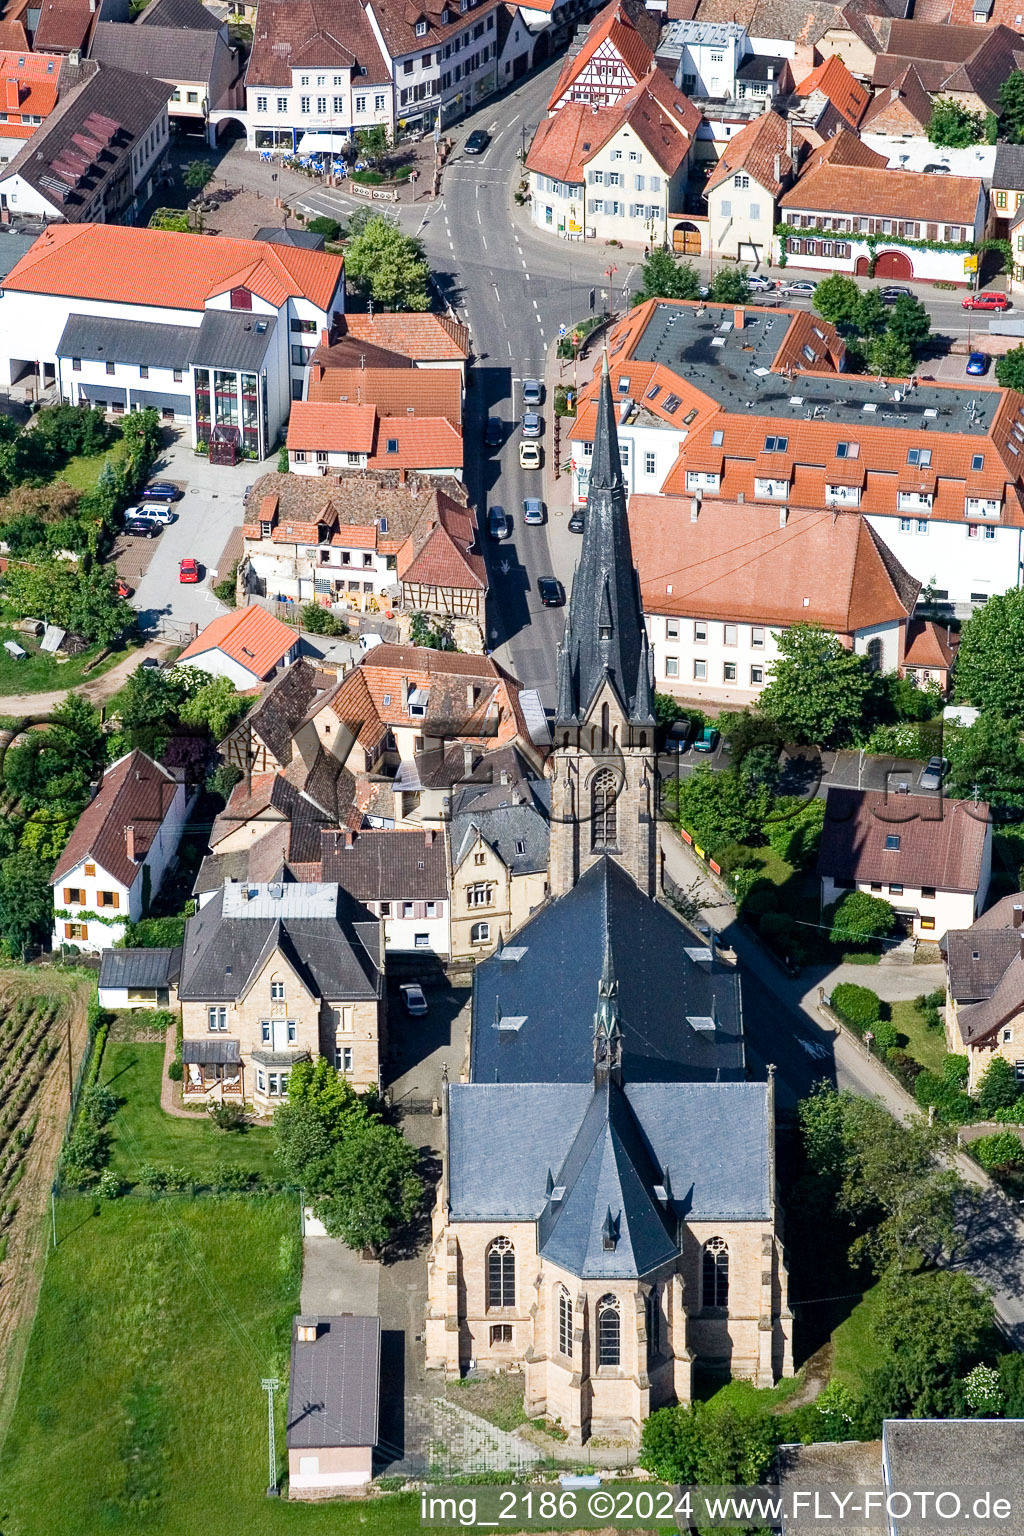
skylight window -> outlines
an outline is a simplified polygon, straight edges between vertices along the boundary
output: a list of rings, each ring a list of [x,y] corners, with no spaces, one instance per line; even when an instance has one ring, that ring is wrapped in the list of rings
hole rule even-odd
[[[907,459],[908,465],[920,467],[928,467],[931,462],[931,448],[912,448],[908,450]]]
[[[888,834],[885,838],[885,851],[899,851],[901,839],[899,834]]]
[[[765,452],[785,452],[788,448],[788,437],[782,436],[768,436],[765,438],[764,449]]]
[[[721,446],[724,441],[724,429],[714,429],[712,435],[712,446]]]
[[[663,403],[663,407],[666,412],[671,414],[677,411],[681,402],[680,397],[674,394],[669,394],[665,399]]]
[[[620,375],[618,382],[617,388],[620,395],[628,394],[631,381],[629,375]]]
[[[656,383],[648,390],[646,397],[649,400],[655,400],[661,391],[662,386]]]
[[[979,471],[983,469],[984,465],[984,454],[975,454],[972,458],[972,463],[971,465],[972,471]]]
[[[854,442],[838,442],[836,446],[836,457],[840,459],[855,459],[859,457],[859,444]]]

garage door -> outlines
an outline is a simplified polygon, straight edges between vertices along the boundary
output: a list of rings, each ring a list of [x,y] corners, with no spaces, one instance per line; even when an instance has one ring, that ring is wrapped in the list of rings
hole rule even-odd
[[[913,279],[913,269],[911,261],[905,253],[898,251],[887,251],[880,254],[877,259],[875,269],[875,277],[879,279],[897,278],[902,279]]]

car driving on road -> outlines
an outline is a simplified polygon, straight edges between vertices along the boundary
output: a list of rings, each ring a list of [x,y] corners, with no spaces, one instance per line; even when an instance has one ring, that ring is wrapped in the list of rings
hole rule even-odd
[[[469,155],[480,155],[485,151],[490,142],[490,135],[486,130],[476,129],[469,135],[464,145],[465,153]]]
[[[504,432],[503,424],[500,418],[492,416],[487,418],[484,434],[485,445],[489,447],[496,447],[501,445]]]
[[[525,411],[521,420],[521,430],[524,438],[539,438],[542,434],[542,419],[536,411]]]
[[[815,281],[808,280],[795,280],[795,281],[784,284],[781,290],[784,295],[805,296],[815,293],[817,285]]]
[[[897,285],[887,285],[881,289],[881,296],[884,303],[889,304],[895,304],[900,297],[913,297],[912,292],[908,287]]]
[[[488,510],[487,518],[488,532],[491,538],[500,541],[509,539],[512,535],[512,524],[511,519],[505,512],[503,506],[494,503]]]
[[[545,576],[538,579],[538,591],[542,604],[546,607],[559,607],[565,604],[565,589],[559,580],[551,576]]]
[[[747,276],[747,283],[750,290],[754,292],[768,292],[773,291],[776,287],[775,281],[757,274]]]
[[[970,294],[962,300],[962,308],[969,310],[995,311],[1008,309],[1010,300],[1005,292],[992,290]]]
[[[543,387],[540,381],[534,378],[525,378],[522,383],[522,395],[524,407],[535,408],[541,405],[543,397]]]
[[[542,466],[542,455],[540,445],[534,440],[521,440],[519,447],[519,458],[520,468],[527,470],[539,470]]]
[[[523,499],[523,520],[525,524],[533,526],[543,524],[545,520],[545,512],[543,500],[531,497]]]
[[[407,1013],[413,1017],[419,1017],[427,1014],[428,1008],[424,992],[420,984],[416,983],[406,983],[401,986],[402,999]]]

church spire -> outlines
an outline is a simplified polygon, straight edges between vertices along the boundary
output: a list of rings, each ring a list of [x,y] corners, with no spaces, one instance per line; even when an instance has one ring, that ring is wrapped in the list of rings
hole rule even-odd
[[[609,933],[606,928],[602,973],[598,986],[598,1003],[594,1026],[594,1073],[595,1087],[609,1080],[621,1082],[622,1034],[618,1000],[618,983],[615,976]]]
[[[629,724],[650,725],[653,721],[653,685],[650,657],[640,601],[639,584],[633,562],[626,511],[627,497],[623,479],[607,352],[603,357],[581,556],[574,580],[563,641],[559,654],[559,695],[556,722],[581,723],[605,678],[612,684]]]

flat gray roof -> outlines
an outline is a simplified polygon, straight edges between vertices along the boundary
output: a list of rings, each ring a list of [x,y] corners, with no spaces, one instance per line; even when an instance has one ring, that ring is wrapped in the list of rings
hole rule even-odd
[[[760,311],[746,307],[743,331],[734,328],[734,306],[712,305],[699,310],[660,304],[653,313],[632,353],[637,362],[658,362],[673,370],[734,414],[754,413],[794,421],[818,419],[850,426],[857,424],[915,430],[930,426],[934,431],[986,436],[1003,396],[999,390],[937,387],[926,383],[916,385],[907,397],[895,402],[892,383],[882,386],[872,377],[852,375],[796,375],[791,379],[769,370],[791,324],[791,313]],[[628,375],[628,363],[620,363],[615,372]],[[629,392],[618,395],[620,403]]]

